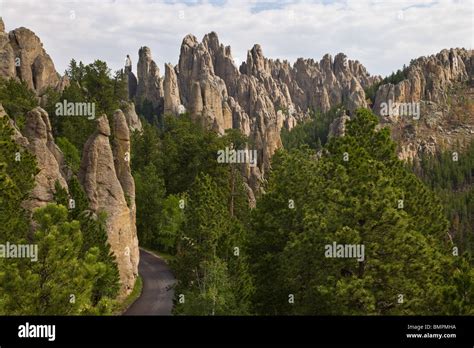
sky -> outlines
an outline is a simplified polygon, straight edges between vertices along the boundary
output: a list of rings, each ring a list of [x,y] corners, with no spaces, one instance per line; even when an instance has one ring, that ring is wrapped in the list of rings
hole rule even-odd
[[[222,44],[232,47],[232,55],[237,66],[246,59],[247,51],[256,43],[261,44],[265,57],[286,59],[293,63],[298,57],[311,58],[319,61],[326,52],[334,56],[341,51],[351,59],[360,61],[371,74],[387,75],[420,56],[434,54],[445,48],[460,47],[472,50],[474,42],[474,0],[269,0],[265,1],[249,0],[191,0],[185,1],[152,0],[0,0],[0,15],[4,20],[7,31],[23,26],[35,32],[52,58],[58,71],[62,74],[72,58],[89,64],[96,59],[105,60],[113,71],[122,68],[127,54],[131,56],[135,71],[140,46],[149,46],[154,59],[164,75],[164,63],[177,64],[182,40],[189,32],[201,40],[205,34],[215,30]]]

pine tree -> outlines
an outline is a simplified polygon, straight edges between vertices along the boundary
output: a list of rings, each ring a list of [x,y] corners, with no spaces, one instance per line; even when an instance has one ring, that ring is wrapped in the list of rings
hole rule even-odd
[[[3,262],[5,267],[0,282],[3,295],[3,308],[4,314],[28,315],[38,314],[45,315],[78,314],[90,311],[91,307],[91,295],[94,279],[103,272],[104,265],[97,261],[99,252],[98,248],[93,248],[88,251],[83,259],[80,256],[82,238],[79,221],[68,221],[66,208],[60,205],[50,204],[35,211],[34,218],[38,226],[31,243],[37,246],[37,261],[28,259],[9,259]]]
[[[137,211],[137,223],[138,237],[142,245],[155,249],[159,249],[160,243],[156,231],[159,227],[162,216],[163,202],[165,195],[164,183],[153,163],[150,163],[139,171],[134,173],[137,201],[136,199]]]
[[[232,232],[237,232],[227,209],[224,191],[218,187],[209,175],[201,175],[196,180],[189,194],[185,211],[185,220],[180,231],[178,242],[176,258],[172,264],[178,280],[178,284],[175,294],[185,294],[186,303],[182,304],[177,302],[175,310],[177,314],[189,314],[212,315],[246,314],[248,310],[248,298],[237,298],[239,294],[244,294],[248,291],[247,286],[245,268],[237,261],[231,261],[232,253],[231,244]]]
[[[8,116],[0,117],[0,164],[2,167],[2,185],[6,188],[0,192],[0,242],[13,241],[17,239],[26,238],[29,230],[29,224],[27,220],[26,213],[20,204],[27,198],[31,190],[34,186],[34,177],[38,171],[35,158],[28,151],[16,144],[12,137],[14,133]]]
[[[7,113],[15,122],[20,129],[23,125],[25,114],[38,105],[38,101],[34,92],[28,88],[26,82],[17,80],[12,78],[7,80],[0,78],[0,102]]]

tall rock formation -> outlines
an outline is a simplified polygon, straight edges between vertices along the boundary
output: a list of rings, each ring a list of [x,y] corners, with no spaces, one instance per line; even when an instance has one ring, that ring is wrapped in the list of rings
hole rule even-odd
[[[136,131],[141,132],[142,130],[142,126],[141,121],[139,117],[136,112],[134,103],[132,102],[125,102],[121,105],[128,127],[131,132]]]
[[[34,178],[34,186],[26,200],[22,202],[22,207],[29,212],[30,218],[34,210],[51,203],[55,202],[56,184],[57,183],[68,192],[68,188],[65,173],[66,167],[61,150],[55,144],[47,112],[39,107],[28,112],[25,118],[25,125],[21,133],[12,119],[10,119],[10,124],[13,130],[13,134],[12,139],[21,147],[32,154],[36,157],[37,172]],[[6,117],[6,113],[2,105],[0,103],[0,118]],[[33,220],[30,220],[31,231],[35,231],[37,224]],[[21,161],[22,150],[18,155]]]
[[[193,120],[221,134],[230,128],[240,129],[242,133],[248,136],[258,152],[257,167],[244,166],[243,171],[249,186],[257,193],[265,171],[270,167],[270,159],[276,149],[282,146],[280,134],[282,126],[291,129],[297,122],[306,118],[309,109],[324,111],[342,103],[351,113],[356,107],[366,106],[364,89],[381,78],[369,75],[364,67],[358,61],[350,61],[342,54],[337,55],[334,62],[328,54],[318,63],[311,60],[298,59],[293,66],[287,61],[274,60],[265,58],[261,46],[256,44],[248,53],[246,61],[238,69],[234,63],[231,52],[231,48],[220,43],[216,32],[206,34],[200,43],[194,35],[187,35],[182,42],[178,64],[175,68],[169,64],[165,65],[165,74],[163,86],[163,108],[166,113],[178,114],[180,108],[189,112]],[[148,95],[161,96],[160,89],[143,82],[139,95]],[[139,54],[143,66],[152,65],[149,49],[141,48]],[[152,74],[155,82],[159,80],[159,75]],[[160,86],[159,82],[153,86]],[[148,69],[138,68],[144,71]],[[141,79],[139,75],[139,87]]]
[[[136,90],[136,101],[140,104],[147,100],[152,104],[156,112],[162,112],[163,106],[163,78],[160,77],[160,71],[156,63],[153,61],[150,49],[147,47],[141,47],[139,51],[139,58],[137,66],[137,76],[138,82]]]
[[[381,78],[369,75],[364,67],[357,61],[348,60],[344,54],[340,53],[335,57],[334,62],[330,55],[325,55],[319,63],[311,59],[298,59],[292,67],[288,61],[275,60],[264,58],[260,45],[256,45],[248,52],[247,61],[240,66],[240,72],[256,77],[263,83],[274,104],[283,109],[290,110],[297,115],[310,109],[324,112],[337,105],[342,104],[352,112],[356,107],[366,107],[365,95],[363,89]]]
[[[139,258],[136,228],[135,188],[129,165],[130,147],[130,131],[141,131],[142,127],[133,103],[123,102],[123,112],[119,110],[114,114],[114,150],[116,154],[115,159],[109,142],[110,128],[106,117],[99,118],[97,131],[91,136],[84,148],[79,178],[87,194],[91,210],[96,213],[104,210],[107,214],[107,226],[108,240],[117,259],[121,282],[121,296],[128,294],[133,287],[138,273],[138,262]],[[24,207],[30,211],[54,201],[55,187],[56,181],[68,192],[67,178],[71,173],[64,161],[62,153],[54,141],[50,121],[46,111],[38,107],[26,114],[25,125],[21,133],[14,124],[14,140],[36,156],[39,171],[35,178],[35,185],[28,200],[23,203]],[[50,57],[45,51],[39,38],[31,31],[25,28],[18,28],[6,34],[3,22],[0,19],[0,78],[13,78],[24,81],[40,98],[49,86],[61,91],[70,84],[68,78],[59,76]],[[145,91],[143,96],[154,102],[162,97],[155,98],[154,90],[158,81],[158,90],[162,90],[160,81],[153,78],[159,76],[159,72],[151,58],[144,49],[139,74],[143,78],[141,91]],[[0,110],[1,116],[5,113],[2,106]]]
[[[163,85],[164,89],[164,114],[178,114],[182,111],[180,108],[181,102],[177,75],[174,68],[171,64],[165,64],[165,76]]]
[[[135,187],[130,167],[130,134],[128,125],[124,113],[120,110],[116,110],[113,115],[114,143],[113,149],[115,169],[117,177],[122,187],[126,198],[130,200],[130,206],[134,207]]]
[[[0,24],[0,77],[7,78],[16,78],[23,81],[39,96],[43,94],[48,87],[60,88],[64,83],[55,69],[53,61],[44,49],[40,40],[33,32],[26,28],[22,27],[6,33],[3,21]]]
[[[114,113],[114,144],[113,153],[109,141],[111,133],[107,119],[104,115],[98,121],[97,131],[91,136],[85,146],[79,174],[79,179],[87,195],[91,211],[97,214],[101,211],[105,211],[107,215],[106,225],[109,243],[116,258],[120,275],[121,287],[120,296],[124,297],[133,289],[138,272],[139,255],[136,222],[135,186],[130,167],[130,127],[125,115],[120,109]],[[14,131],[13,139],[36,157],[38,172],[35,177],[35,185],[30,194],[29,198],[23,202],[23,207],[31,212],[40,207],[55,202],[56,182],[65,190],[69,191],[66,178],[68,169],[65,163],[63,154],[54,141],[50,122],[47,112],[39,107],[27,113],[24,127],[21,133],[11,120]],[[0,117],[4,117],[6,113],[0,103]]]
[[[16,58],[15,54],[10,43],[9,33],[5,32],[5,28],[3,20],[0,17],[0,77],[7,78],[16,76],[15,58]]]
[[[258,154],[257,167],[243,166],[243,172],[247,183],[254,193],[258,192],[264,175],[270,165],[270,158],[281,145],[280,132],[282,127],[289,129],[308,117],[308,110],[325,112],[339,105],[349,113],[334,122],[331,128],[332,136],[344,133],[344,124],[358,107],[369,107],[364,90],[380,82],[382,77],[370,75],[358,61],[350,60],[342,52],[333,57],[327,53],[320,61],[300,58],[292,64],[285,60],[276,60],[265,58],[261,45],[254,45],[247,53],[247,58],[238,69],[233,60],[230,47],[220,43],[216,32],[205,35],[201,43],[194,35],[188,35],[183,39],[177,66],[166,65],[163,85],[151,58],[149,48],[142,48],[139,53],[143,72],[141,95],[155,96],[155,105],[162,99],[164,113],[180,114],[179,109],[188,111],[194,121],[221,134],[228,128],[238,129],[250,139]],[[451,89],[469,80],[473,81],[473,64],[472,52],[461,49],[442,50],[437,55],[415,59],[407,70],[407,79],[395,85],[387,84],[378,87],[374,103],[374,111],[379,114],[382,103],[390,101],[397,103],[419,102],[422,121],[412,125],[407,119],[381,117],[381,121],[391,126],[394,139],[400,143],[399,150],[400,158],[413,158],[420,150],[431,152],[443,147],[442,144],[453,145],[459,137],[463,142],[470,142],[472,131],[472,104],[460,106],[463,100],[472,98],[472,92],[469,88],[453,93]],[[460,115],[463,111],[467,110],[466,115]],[[461,118],[465,121],[452,122]],[[147,83],[151,79],[155,83]]]
[[[328,137],[340,137],[345,135],[346,128],[346,124],[350,119],[349,115],[344,114],[334,119],[334,121],[330,124],[329,128]]]
[[[458,82],[467,82],[473,74],[474,60],[472,52],[464,49],[445,49],[435,55],[424,57],[424,56],[412,61],[405,73],[407,78],[395,85],[391,84],[386,84],[379,87],[376,93],[374,105],[374,111],[380,114],[381,107],[381,103],[390,100],[393,102],[411,102],[428,101],[438,103],[445,102],[448,94],[449,88]]]
[[[194,36],[189,35],[184,38],[181,48],[181,53],[178,66],[179,72],[178,78],[180,91],[180,95],[184,105],[194,119],[209,128],[213,129],[222,134],[225,129],[232,128],[232,113],[228,103],[227,89],[225,83],[220,77],[215,74],[211,56],[204,43],[199,43]]]
[[[127,77],[128,81],[127,86],[128,96],[130,100],[134,100],[134,99],[136,96],[137,91],[138,81],[136,77],[132,71],[131,71],[127,73]]]
[[[473,50],[457,49],[443,50],[437,54],[426,57],[421,57],[412,61],[405,71],[406,78],[397,84],[383,84],[377,90],[373,109],[380,117],[381,122],[392,129],[392,136],[398,144],[399,158],[404,159],[413,159],[424,153],[432,154],[440,150],[462,151],[465,145],[469,144],[474,137],[474,86],[472,82],[474,77],[474,63]]]
[[[128,127],[124,115],[120,110],[114,114],[115,148],[116,158],[114,158],[109,139],[111,132],[107,118],[105,114],[97,120],[97,130],[88,140],[83,149],[83,156],[79,173],[79,179],[88,197],[91,210],[96,213],[103,211],[107,213],[107,219],[106,223],[108,238],[112,250],[116,257],[121,281],[121,297],[127,295],[133,288],[138,272],[138,263],[139,259],[135,220],[135,191],[133,181],[130,174],[129,160],[130,142]]]
[[[55,143],[53,138],[51,126],[47,112],[39,107],[38,107],[27,113],[25,124],[22,133],[27,140],[21,139],[19,133],[17,137],[17,142],[24,145],[36,158],[39,171],[35,178],[35,186],[32,191],[29,199],[22,204],[27,210],[31,211],[54,201],[55,187],[57,181],[63,189],[68,190],[65,174],[62,169],[65,164],[62,152]]]

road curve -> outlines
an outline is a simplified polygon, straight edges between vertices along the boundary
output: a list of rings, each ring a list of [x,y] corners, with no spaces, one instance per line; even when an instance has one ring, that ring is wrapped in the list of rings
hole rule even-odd
[[[174,291],[171,286],[175,283],[175,278],[166,262],[162,259],[140,248],[139,272],[143,281],[143,287],[141,295],[122,315],[171,315],[173,304]]]

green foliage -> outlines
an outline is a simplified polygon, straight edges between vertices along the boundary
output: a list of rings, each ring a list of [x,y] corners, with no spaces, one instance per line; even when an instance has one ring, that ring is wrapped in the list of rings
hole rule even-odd
[[[70,216],[74,219],[78,219],[81,214],[89,208],[88,200],[86,195],[76,176],[72,176],[68,183],[69,193],[71,199],[74,199],[74,203],[75,207],[69,209]]]
[[[26,83],[22,81],[20,82],[12,78],[13,79],[6,80],[0,77],[0,102],[9,116],[14,119],[19,128],[22,128],[26,113],[33,109],[34,107],[38,106],[38,102],[34,92],[29,89]]]
[[[95,103],[95,119],[104,114],[111,116],[116,109],[120,108],[121,102],[128,99],[127,94],[126,76],[120,70],[113,75],[105,62],[97,60],[90,64],[85,65],[81,62],[77,63],[73,58],[65,74],[70,78],[70,84],[63,92],[60,96],[53,91],[49,91],[47,95],[45,108],[50,116],[52,124],[56,137],[60,136],[65,138],[79,150],[82,151],[83,146],[88,138],[96,129],[96,125],[94,121],[85,117],[66,117],[56,115],[56,103],[61,103],[65,100],[68,102],[79,103]]]
[[[232,292],[231,284],[227,270],[226,263],[217,258],[210,261],[204,261],[199,265],[199,269],[202,273],[202,276],[196,278],[196,286],[190,289],[183,290],[182,293],[184,295],[185,303],[176,305],[175,310],[175,314],[194,315],[233,315],[242,314],[237,311],[234,294]]]
[[[158,227],[159,234],[155,240],[159,240],[160,244],[159,249],[169,253],[175,252],[178,232],[184,219],[183,209],[179,208],[181,197],[174,195],[169,195],[162,201],[161,212],[161,217]]]
[[[12,241],[18,238],[25,238],[29,228],[29,224],[24,210],[21,203],[28,197],[29,193],[34,186],[34,177],[37,173],[36,160],[29,152],[15,143],[12,138],[13,134],[13,129],[10,123],[11,121],[8,116],[4,116],[0,121],[0,184],[1,188],[0,193],[0,242],[9,240]]]
[[[67,138],[59,137],[54,140],[63,153],[66,163],[73,171],[75,173],[77,173],[79,169],[81,160],[79,151]]]
[[[96,127],[95,122],[84,117],[68,117],[56,115],[56,108],[55,104],[58,102],[61,103],[65,100],[68,102],[76,103],[81,102],[92,102],[92,101],[83,88],[77,82],[71,82],[70,86],[65,89],[59,99],[56,99],[54,104],[47,106],[51,109],[46,109],[50,117],[53,129],[56,130],[55,137],[64,137],[78,149],[82,150],[83,146],[90,135],[95,131]],[[96,107],[96,116],[100,115]]]
[[[247,314],[249,293],[253,290],[246,268],[236,265],[238,256],[233,253],[233,248],[242,245],[235,228],[236,221],[230,217],[224,194],[225,190],[220,189],[209,175],[201,175],[196,180],[190,192],[186,208],[186,217],[179,234],[176,257],[172,264],[176,275],[179,280],[176,293],[184,294],[187,299],[184,304],[177,303],[175,310],[177,314],[221,315],[240,314]]]
[[[320,150],[325,143],[327,142],[330,124],[334,121],[334,119],[341,115],[341,108],[338,106],[325,113],[320,112],[314,113],[316,112],[311,113],[310,119],[302,123],[297,124],[290,132],[287,129],[283,128],[281,132],[281,137],[284,148],[288,150],[299,148],[303,146],[308,146],[313,149]]]
[[[153,106],[152,102],[147,99],[146,99],[142,101],[137,101],[136,110],[138,115],[142,116],[148,123],[157,127],[161,128],[162,124],[161,120],[158,115],[158,113]]]
[[[177,194],[182,192],[189,188],[196,178],[201,172],[206,173],[218,180],[221,185],[225,186],[226,174],[226,167],[218,163],[216,159],[218,150],[223,149],[230,144],[229,139],[223,138],[219,138],[215,132],[204,130],[202,126],[198,125],[191,121],[190,117],[186,115],[182,115],[178,118],[174,117],[166,117],[164,127],[161,137],[162,150],[165,155],[162,162],[166,191],[169,194]]]
[[[404,65],[402,70],[398,69],[396,72],[392,72],[392,73],[390,76],[386,77],[382,80],[383,82],[382,84],[390,83],[393,84],[397,84],[407,78],[408,74],[408,68]]]
[[[109,115],[119,107],[121,101],[128,99],[127,90],[127,78],[121,69],[112,74],[105,61],[96,60],[92,63],[85,65],[81,62],[77,63],[73,58],[68,68],[65,73],[69,78],[71,82],[71,86],[75,85],[80,87],[87,98],[91,101],[97,102],[98,113],[105,113]]]
[[[82,84],[84,75],[85,73],[85,67],[81,60],[78,64],[75,59],[71,59],[69,66],[65,73],[71,80],[77,82],[79,85]]]
[[[57,135],[59,131],[58,126],[59,128],[59,117],[55,117],[56,107],[56,103],[60,102],[62,94],[51,87],[48,87],[45,92],[42,96],[41,101],[41,106],[48,114],[50,121],[52,129],[54,135]]]
[[[140,171],[134,174],[136,194],[137,216],[137,225],[138,235],[141,245],[160,250],[165,250],[164,244],[169,244],[161,240],[162,234],[161,228],[162,220],[167,218],[162,211],[165,198],[165,192],[164,183],[155,166],[151,162]]]
[[[419,163],[415,163],[414,166],[415,173],[419,175],[432,189],[445,189],[453,191],[457,191],[465,189],[473,184],[472,169],[474,166],[474,141],[465,151],[458,154],[458,159],[453,161],[453,151],[445,151],[438,153],[434,156],[430,156],[426,154],[422,155]]]
[[[82,78],[80,85],[86,90],[91,101],[96,102],[96,110],[99,115],[103,113],[110,115],[120,106],[120,99],[125,95],[120,93],[120,88],[117,89],[116,79],[121,79],[121,81],[124,81],[120,74],[116,74],[115,79],[111,77],[111,71],[105,62],[97,60],[92,63],[85,66]]]
[[[195,124],[187,114],[179,117],[167,116],[161,130],[145,121],[143,132],[132,134],[132,170],[136,186],[137,226],[140,244],[155,250],[175,254],[173,266],[179,283],[178,289],[187,299],[184,305],[178,305],[175,310],[178,314],[248,314],[251,310],[249,302],[253,288],[248,270],[245,242],[249,211],[247,197],[239,166],[217,163],[217,152],[225,147],[244,148],[249,140],[239,132],[231,129],[222,137]],[[239,248],[240,256],[233,255],[235,246]]]
[[[122,71],[124,70],[119,70],[114,73],[113,82],[113,98],[114,100],[119,102],[128,100],[128,76]]]
[[[133,174],[140,171],[149,164],[153,164],[156,170],[159,170],[159,176],[163,177],[162,170],[163,150],[161,144],[161,140],[159,132],[157,128],[147,122],[143,122],[143,130],[141,133],[137,132],[132,133],[131,138],[131,166]]]
[[[471,255],[466,254],[462,257],[457,257],[450,270],[452,275],[451,284],[445,291],[445,298],[447,309],[448,307],[447,313],[451,315],[474,315],[474,267],[472,266],[474,262]]]
[[[252,215],[252,234],[249,239],[250,264],[256,287],[254,305],[259,314],[336,314],[355,315],[378,314],[392,315],[409,314],[442,314],[468,311],[468,300],[462,291],[462,287],[453,283],[452,276],[461,270],[456,264],[447,235],[447,224],[442,207],[437,197],[409,172],[396,157],[395,147],[387,130],[375,131],[377,118],[367,110],[360,110],[348,125],[346,137],[332,138],[326,146],[321,159],[317,160],[313,151],[305,148],[289,152],[281,151],[273,158],[271,175],[264,195]],[[359,262],[356,258],[328,258],[325,254],[325,247],[334,243],[341,244],[357,244],[365,246],[365,258]],[[453,309],[445,305],[447,293],[461,305]],[[470,272],[462,271],[463,284],[472,282]],[[289,304],[288,294],[294,294],[295,304]],[[404,302],[399,302],[401,294]]]

